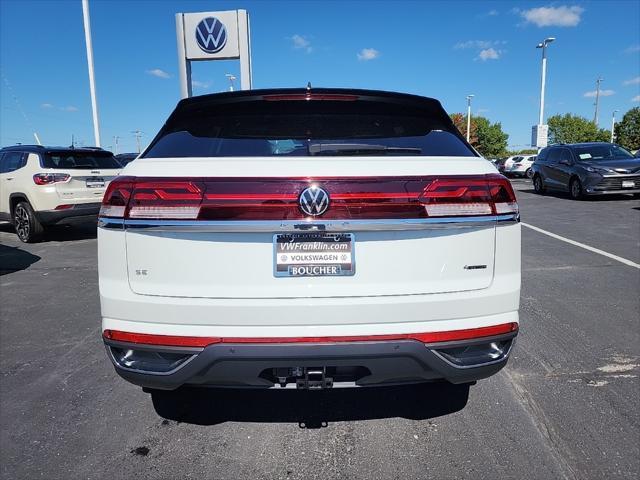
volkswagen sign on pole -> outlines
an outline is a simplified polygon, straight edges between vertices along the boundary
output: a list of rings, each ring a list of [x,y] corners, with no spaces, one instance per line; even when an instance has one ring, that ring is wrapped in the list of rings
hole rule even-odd
[[[223,23],[214,17],[208,17],[201,20],[196,27],[195,36],[199,47],[205,52],[209,54],[217,53],[223,49],[226,44],[227,37],[226,28]]]
[[[251,69],[250,46],[249,17],[245,9],[230,11],[190,13],[176,13],[176,28],[180,74],[181,94],[182,98],[191,97],[191,61],[199,61],[233,59],[240,59],[240,77],[241,89],[251,89]]]

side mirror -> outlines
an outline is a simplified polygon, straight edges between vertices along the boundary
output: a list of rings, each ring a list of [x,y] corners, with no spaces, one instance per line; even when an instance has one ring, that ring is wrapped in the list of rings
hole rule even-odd
[[[559,164],[570,166],[572,165],[572,162],[569,160],[565,159],[561,159],[559,162]]]

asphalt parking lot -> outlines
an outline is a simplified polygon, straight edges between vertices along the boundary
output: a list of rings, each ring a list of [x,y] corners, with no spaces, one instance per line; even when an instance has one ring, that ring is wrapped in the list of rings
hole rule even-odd
[[[187,392],[178,400],[158,397],[153,404],[150,395],[118,378],[106,357],[100,336],[95,227],[55,230],[42,244],[22,245],[6,224],[0,226],[0,449],[2,478],[95,479],[147,478],[286,479],[333,478],[358,479],[453,478],[515,478],[532,479],[639,478],[640,466],[640,270],[632,264],[640,264],[640,201],[626,196],[577,202],[561,195],[535,196],[527,180],[514,180],[524,223],[630,261],[626,263],[524,226],[521,333],[509,365],[497,375],[470,388],[435,385],[323,391],[221,391]]]

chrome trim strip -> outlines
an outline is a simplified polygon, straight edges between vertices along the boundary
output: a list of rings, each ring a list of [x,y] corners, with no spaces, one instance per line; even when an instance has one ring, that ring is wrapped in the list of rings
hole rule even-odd
[[[125,229],[125,224],[124,219],[118,218],[113,218],[99,217],[97,224],[98,228],[111,229]]]
[[[514,224],[520,221],[519,213],[506,215],[462,217],[441,217],[410,219],[336,220],[321,221],[316,219],[309,221],[279,221],[275,220],[259,221],[222,221],[200,220],[175,220],[129,219],[99,218],[99,228],[134,229],[143,229],[147,231],[198,232],[261,232],[270,233],[316,231],[345,231],[349,232],[358,231],[420,230],[435,229],[470,228],[491,228],[495,226]]]

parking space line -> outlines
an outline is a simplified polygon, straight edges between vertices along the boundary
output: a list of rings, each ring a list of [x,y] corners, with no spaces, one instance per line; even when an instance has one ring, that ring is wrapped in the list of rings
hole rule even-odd
[[[523,222],[521,222],[521,225],[541,233],[570,244],[612,259],[629,266],[640,269],[640,264],[624,258],[587,245],[553,233]]]

